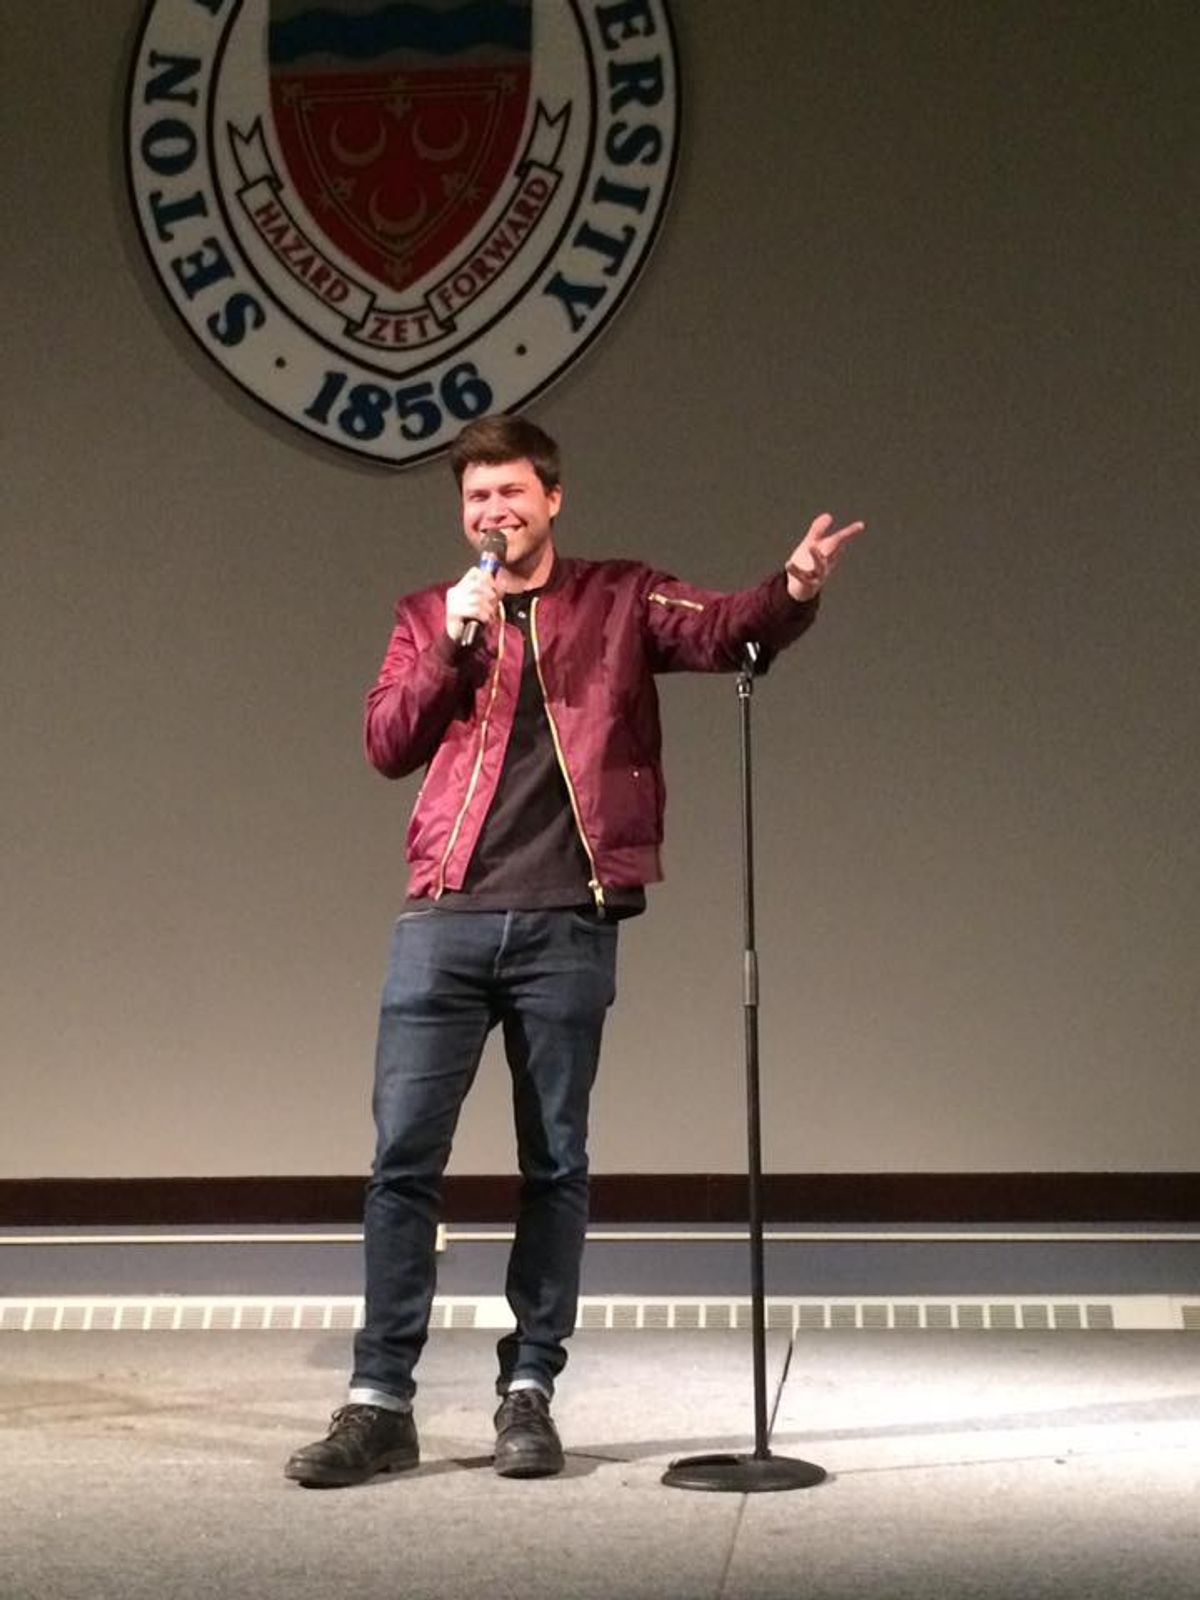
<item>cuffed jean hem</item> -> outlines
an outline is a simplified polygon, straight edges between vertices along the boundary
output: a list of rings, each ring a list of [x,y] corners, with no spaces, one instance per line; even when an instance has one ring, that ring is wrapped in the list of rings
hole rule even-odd
[[[351,1384],[348,1394],[348,1403],[374,1406],[386,1410],[402,1414],[410,1414],[412,1409],[411,1401],[376,1388]]]
[[[530,1375],[514,1375],[512,1379],[506,1381],[502,1379],[497,1380],[496,1392],[502,1398],[507,1394],[524,1390],[535,1390],[542,1394],[548,1402],[553,1400],[555,1386],[548,1380]]]

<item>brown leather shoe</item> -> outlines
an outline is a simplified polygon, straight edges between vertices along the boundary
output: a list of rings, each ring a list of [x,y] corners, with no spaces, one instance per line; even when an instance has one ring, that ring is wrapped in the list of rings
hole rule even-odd
[[[494,1416],[497,1435],[493,1467],[498,1475],[516,1478],[531,1478],[558,1474],[564,1466],[564,1452],[545,1396],[537,1389],[519,1389],[506,1395]]]
[[[335,1412],[326,1438],[295,1451],[285,1466],[285,1476],[307,1487],[337,1487],[362,1483],[378,1473],[415,1467],[419,1461],[418,1438],[412,1414],[370,1405],[348,1404]]]

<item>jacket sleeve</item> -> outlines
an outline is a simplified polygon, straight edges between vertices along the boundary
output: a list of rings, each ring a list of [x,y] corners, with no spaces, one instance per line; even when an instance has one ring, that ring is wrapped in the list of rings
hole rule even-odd
[[[742,664],[742,651],[747,641],[758,644],[762,652],[758,670],[764,670],[774,655],[800,637],[816,619],[820,596],[805,602],[795,602],[788,593],[786,576],[781,570],[753,588],[727,593],[699,589],[663,573],[648,574],[642,598],[645,631],[651,663],[655,671],[736,671]]]
[[[400,779],[431,759],[454,715],[469,703],[471,688],[464,655],[442,629],[432,633],[419,627],[403,600],[396,606],[396,620],[378,678],[366,697],[364,744],[368,760],[386,777]]]

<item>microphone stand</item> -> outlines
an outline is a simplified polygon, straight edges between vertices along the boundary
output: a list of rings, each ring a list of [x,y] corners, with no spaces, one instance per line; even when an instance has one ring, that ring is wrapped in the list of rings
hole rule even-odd
[[[822,1467],[803,1460],[772,1455],[769,1448],[766,1385],[765,1306],[758,1033],[758,973],[755,937],[751,708],[755,670],[761,652],[759,645],[747,642],[736,682],[740,714],[741,798],[743,874],[745,1068],[747,1098],[748,1182],[754,1402],[754,1449],[752,1454],[705,1454],[674,1460],[661,1478],[664,1485],[677,1488],[744,1493],[798,1489],[816,1486],[827,1476]]]

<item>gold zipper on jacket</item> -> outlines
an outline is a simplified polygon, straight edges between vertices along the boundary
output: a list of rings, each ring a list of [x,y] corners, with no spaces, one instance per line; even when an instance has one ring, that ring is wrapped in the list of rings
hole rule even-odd
[[[536,670],[544,707],[559,767],[563,776],[578,833],[589,862],[591,873],[589,884],[598,912],[603,913],[605,909],[604,889],[598,878],[595,857],[583,825],[578,799],[567,766],[558,731],[550,706],[542,670],[537,631],[536,615],[540,597],[535,597],[530,608],[530,635]]]
[[[499,629],[499,641],[489,697],[480,725],[479,747],[463,803],[457,815],[439,865],[437,881],[434,892],[434,898],[440,898],[445,891],[445,874],[448,861],[457,841],[465,817],[477,785],[483,761],[488,727],[498,690],[504,646],[505,628],[502,618]]]
[[[675,606],[701,612],[705,610],[705,604],[684,598],[668,596],[656,591],[649,593],[648,599],[665,607]]]

